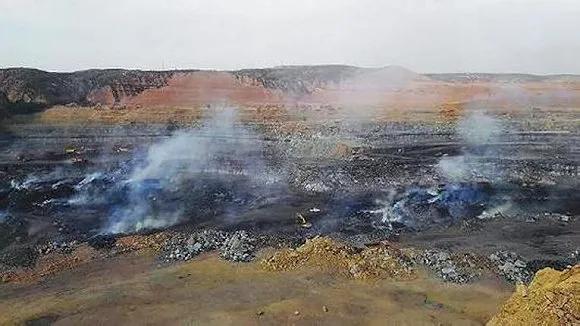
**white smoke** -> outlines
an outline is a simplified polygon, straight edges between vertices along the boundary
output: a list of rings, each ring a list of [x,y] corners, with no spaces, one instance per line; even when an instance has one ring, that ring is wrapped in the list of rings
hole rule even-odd
[[[188,191],[181,188],[181,181],[197,177],[200,173],[244,175],[250,177],[253,181],[266,184],[278,181],[277,176],[267,172],[262,157],[261,143],[255,134],[238,124],[236,108],[223,108],[212,111],[199,129],[178,132],[168,139],[150,147],[143,164],[139,165],[131,172],[128,180],[123,181],[128,193],[128,201],[125,206],[113,213],[106,228],[106,233],[119,233],[134,232],[146,229],[167,227],[180,222],[183,216],[183,207],[175,207],[171,210],[159,209],[164,203],[159,203],[154,191],[161,189],[165,191]],[[188,204],[179,202],[177,206]]]
[[[458,156],[446,156],[441,159],[437,165],[438,170],[447,180],[455,182],[464,181],[470,177],[471,173],[471,168],[466,160],[465,154]]]
[[[491,170],[481,162],[484,158],[496,155],[493,145],[498,141],[503,131],[503,128],[500,122],[492,116],[487,115],[481,111],[472,112],[458,123],[456,131],[460,139],[465,143],[466,147],[461,155],[457,156],[445,156],[437,163],[437,169],[442,177],[451,182],[463,182],[472,181],[477,178],[493,179],[497,176],[495,168]]]
[[[457,131],[460,136],[467,144],[472,146],[487,145],[497,140],[502,132],[502,127],[498,120],[490,116],[485,114],[481,111],[474,111],[465,118],[460,121],[457,128]]]

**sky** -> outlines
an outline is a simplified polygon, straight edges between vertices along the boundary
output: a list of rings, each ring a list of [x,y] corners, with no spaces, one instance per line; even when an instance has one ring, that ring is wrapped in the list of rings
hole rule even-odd
[[[195,68],[223,70],[304,64],[345,64],[368,67],[399,65],[421,73],[436,72],[513,72],[545,74],[560,73],[580,73],[580,0],[311,0],[0,0],[0,67],[31,67],[53,71],[72,71],[92,68],[181,69]]]

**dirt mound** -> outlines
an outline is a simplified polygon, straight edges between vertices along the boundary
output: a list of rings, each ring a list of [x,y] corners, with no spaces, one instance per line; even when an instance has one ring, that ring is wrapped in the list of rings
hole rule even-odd
[[[580,325],[580,264],[561,272],[548,267],[537,272],[530,286],[518,285],[514,294],[504,305],[501,310],[487,325],[489,326],[498,325]]]
[[[315,237],[296,249],[286,249],[276,253],[261,262],[263,269],[274,271],[295,270],[301,268],[312,268],[350,278],[361,279],[380,279],[384,278],[407,279],[413,279],[415,274],[407,260],[405,254],[396,248],[385,246],[365,249],[359,252],[353,248],[347,246],[327,237]]]

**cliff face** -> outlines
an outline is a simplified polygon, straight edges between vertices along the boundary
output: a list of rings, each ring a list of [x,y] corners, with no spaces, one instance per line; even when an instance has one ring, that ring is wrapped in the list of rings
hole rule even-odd
[[[317,89],[340,83],[353,77],[365,70],[357,67],[340,65],[327,65],[323,66],[294,66],[260,69],[246,69],[232,72],[237,79],[243,81],[250,81],[260,85],[268,89],[275,89],[292,94],[308,94],[313,92]]]
[[[99,97],[94,97],[95,103],[91,99],[91,95],[107,90],[115,103],[128,96],[133,96],[151,88],[157,88],[167,85],[167,81],[175,72],[159,72],[128,70],[91,70],[68,73],[57,73],[25,68],[11,68],[0,70],[0,91],[7,100],[7,107],[9,111],[24,112],[31,111],[57,104],[77,103],[82,104],[97,104]]]

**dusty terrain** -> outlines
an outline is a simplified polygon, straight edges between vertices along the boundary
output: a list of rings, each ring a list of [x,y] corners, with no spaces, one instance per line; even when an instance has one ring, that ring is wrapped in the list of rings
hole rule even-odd
[[[457,286],[422,278],[409,281],[385,281],[367,282],[346,279],[307,269],[293,272],[271,272],[262,270],[256,263],[229,263],[212,256],[204,256],[184,264],[158,269],[151,257],[134,256],[91,263],[31,285],[3,285],[0,307],[0,323],[7,324],[30,321],[49,321],[59,325],[98,324],[108,323],[141,324],[145,321],[152,324],[266,325],[287,324],[306,325],[369,324],[373,325],[396,324],[404,325],[431,324],[477,325],[485,322],[496,312],[501,302],[509,296],[510,289],[492,283]]]

